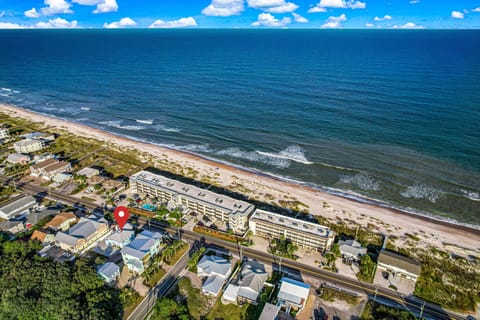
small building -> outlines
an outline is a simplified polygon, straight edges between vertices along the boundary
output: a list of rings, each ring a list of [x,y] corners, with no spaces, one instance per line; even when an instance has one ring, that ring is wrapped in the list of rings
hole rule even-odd
[[[55,182],[59,184],[62,184],[66,182],[71,180],[72,178],[72,174],[66,172],[62,172],[57,174],[51,179]]]
[[[29,163],[31,158],[29,157],[31,156],[19,153],[12,153],[14,154],[9,154],[6,160],[8,163],[13,164],[25,165]]]
[[[259,320],[277,320],[278,318],[278,314],[280,310],[280,308],[279,306],[266,302],[268,303],[265,303],[263,310],[262,308],[262,312],[260,315]]]
[[[301,310],[305,305],[309,296],[310,290],[310,285],[306,284],[302,282],[285,277],[281,278],[281,284],[279,292],[277,296],[278,304],[286,309],[287,314],[292,307],[295,310]]]
[[[32,176],[39,177],[49,180],[53,179],[54,176],[60,173],[70,172],[72,168],[70,163],[64,161],[60,161],[53,158],[51,158],[31,166],[30,167],[30,171]]]
[[[54,231],[60,231],[58,230],[64,231],[68,230],[72,224],[74,224],[77,220],[77,216],[72,213],[66,212],[62,212],[54,217],[51,221],[46,224],[45,227],[53,230]]]
[[[97,272],[98,275],[107,283],[112,283],[116,280],[119,275],[120,277],[120,270],[119,266],[114,263],[108,262],[98,267]]]
[[[55,237],[53,234],[47,233],[43,231],[37,230],[35,230],[31,236],[30,239],[32,240],[36,240],[42,243],[43,245],[52,243],[55,241]]]
[[[24,139],[26,140],[21,140],[14,143],[14,147],[16,152],[19,153],[30,153],[35,152],[41,150],[45,147],[45,145],[44,141],[40,140],[30,139]]]
[[[228,301],[236,302],[242,304],[247,303],[256,304],[257,299],[263,288],[265,283],[268,279],[268,275],[263,264],[255,261],[246,261],[237,276],[227,287],[223,295],[223,298]]]
[[[360,243],[352,239],[344,241],[340,240],[338,243],[341,255],[346,259],[354,261],[359,261],[361,257],[362,256],[366,254],[367,254],[367,249],[363,247],[362,247]]]
[[[232,264],[230,260],[214,255],[204,255],[199,262],[197,266],[197,273],[199,277],[208,277],[203,283],[202,288],[202,292],[208,295],[217,296],[220,292],[223,286],[232,272]]]
[[[121,230],[117,230],[105,239],[106,244],[110,246],[119,247],[117,248],[122,248],[127,245],[131,242],[135,235],[132,224],[126,223],[123,229]]]
[[[41,211],[35,211],[31,213],[28,214],[25,219],[25,227],[28,229],[36,225],[42,220],[50,216],[54,216],[58,214],[60,210],[49,208],[46,209]]]
[[[101,172],[97,169],[89,167],[86,167],[80,170],[76,173],[79,176],[84,176],[87,178],[89,178],[94,176],[98,176],[100,173]]]
[[[8,128],[3,127],[1,128],[0,129],[0,139],[8,138],[9,136],[9,132]]]
[[[56,245],[65,250],[75,253],[80,252],[91,245],[109,231],[108,226],[108,222],[103,218],[98,218],[92,215],[90,216],[80,218],[79,222],[68,230],[67,233],[60,231],[55,235],[55,239]]]
[[[109,179],[105,181],[104,181],[101,183],[103,188],[107,191],[111,191],[118,192],[124,189],[125,187],[125,182]]]
[[[0,230],[13,235],[17,234],[25,230],[24,223],[21,221],[12,220],[8,220],[0,223]]]
[[[378,259],[377,270],[385,271],[391,273],[395,276],[399,275],[416,282],[421,272],[421,264],[409,258],[390,251],[384,250],[384,249],[380,251]]]
[[[34,197],[30,196],[20,196],[1,205],[0,206],[0,218],[9,219],[27,214],[33,211],[37,207],[37,203]]]
[[[121,249],[122,257],[124,262],[127,266],[129,270],[140,274],[144,271],[146,266],[150,263],[151,259],[160,252],[162,235],[160,233],[156,232],[143,231],[135,237],[135,239]]]
[[[44,132],[33,132],[31,133],[30,133],[23,135],[24,139],[28,139],[39,140],[47,142],[50,142],[55,140],[55,134]]]

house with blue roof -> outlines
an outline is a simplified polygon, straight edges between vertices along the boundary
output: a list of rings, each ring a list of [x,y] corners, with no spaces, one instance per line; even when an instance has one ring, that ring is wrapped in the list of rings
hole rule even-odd
[[[98,267],[97,272],[98,275],[107,283],[112,283],[116,280],[119,275],[120,277],[120,270],[119,266],[113,263],[109,262],[108,262]]]
[[[134,238],[128,245],[124,246],[121,250],[123,260],[125,264],[129,270],[140,274],[144,272],[145,268],[149,264],[151,259],[155,256],[160,253],[162,236],[161,234],[157,232],[143,231]]]
[[[306,303],[309,296],[311,286],[300,281],[299,281],[285,277],[281,278],[281,284],[279,292],[277,296],[277,305],[285,309],[288,314],[290,309],[299,310],[303,309]]]

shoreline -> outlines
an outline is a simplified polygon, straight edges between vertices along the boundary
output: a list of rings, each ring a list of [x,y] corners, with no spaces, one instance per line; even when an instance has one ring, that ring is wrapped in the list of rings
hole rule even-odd
[[[424,213],[413,212],[390,206],[378,200],[359,197],[340,192],[333,192],[297,181],[292,181],[250,168],[246,168],[184,150],[178,150],[157,144],[140,141],[76,122],[45,115],[24,109],[20,107],[0,103],[1,110],[11,116],[18,117],[35,122],[44,122],[46,126],[68,131],[75,135],[79,135],[114,144],[121,147],[132,148],[149,154],[160,159],[165,157],[180,165],[189,165],[200,171],[210,173],[212,170],[220,175],[222,188],[230,185],[234,176],[240,176],[239,180],[252,187],[252,194],[243,193],[248,197],[259,194],[264,189],[271,194],[273,189],[278,195],[275,200],[286,198],[285,194],[293,196],[299,201],[307,204],[309,214],[322,216],[333,221],[339,217],[343,220],[352,220],[363,225],[373,223],[377,224],[377,232],[398,236],[400,230],[409,233],[416,233],[426,242],[437,247],[442,247],[448,243],[474,251],[480,256],[480,249],[478,245],[480,241],[480,226],[464,224],[449,218],[438,217]],[[328,208],[322,207],[322,203],[328,203]],[[395,227],[395,231],[390,230],[389,227]],[[265,200],[266,205],[271,203]],[[422,235],[427,235],[424,240]]]

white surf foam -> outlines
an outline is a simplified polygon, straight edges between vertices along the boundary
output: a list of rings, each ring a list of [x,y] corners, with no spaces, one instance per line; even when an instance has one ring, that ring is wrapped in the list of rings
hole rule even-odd
[[[161,124],[157,124],[152,127],[157,131],[174,132],[179,132],[182,130],[178,128],[171,128]]]
[[[194,153],[197,152],[210,153],[214,152],[214,150],[210,148],[211,147],[207,144],[188,144],[190,145],[177,146],[175,147],[181,150],[190,152]]]
[[[480,194],[479,192],[475,192],[462,189],[461,191],[465,197],[466,197],[471,200],[476,201],[480,201]]]
[[[360,189],[365,190],[370,190],[377,191],[381,188],[380,182],[376,180],[367,173],[365,172],[361,172],[361,173],[354,175],[342,175],[339,180],[343,183],[354,185],[359,187]]]
[[[435,204],[438,199],[439,199],[441,195],[441,191],[438,190],[430,186],[423,184],[416,184],[412,186],[410,186],[405,190],[400,193],[403,197],[407,198],[422,199],[426,199]]]
[[[233,147],[216,152],[217,155],[222,156],[226,156],[262,163],[276,167],[280,169],[288,168],[290,165],[289,159],[273,156],[266,154],[259,153],[258,151],[248,151],[242,150],[237,147]]]
[[[8,88],[6,88],[2,87],[1,90],[9,92],[12,92],[12,89]]]
[[[260,151],[255,151],[259,154],[264,156],[282,159],[289,160],[296,162],[298,162],[304,164],[314,164],[306,158],[305,154],[305,150],[301,147],[297,145],[293,145],[289,146],[285,149],[277,153],[266,152]]]
[[[88,107],[82,107],[80,109],[85,111],[89,111],[92,110]]]
[[[151,125],[153,124],[153,120],[148,120],[136,119],[135,121],[139,123]]]
[[[109,121],[102,121],[98,123],[107,126],[125,130],[136,131],[142,130],[146,128],[142,126],[131,125],[127,125],[123,126],[121,125],[122,121],[123,120],[114,120],[116,121],[111,120]]]

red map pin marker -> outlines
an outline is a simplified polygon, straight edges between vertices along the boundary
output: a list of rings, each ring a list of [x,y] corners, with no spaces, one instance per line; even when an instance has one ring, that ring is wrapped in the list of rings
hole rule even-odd
[[[128,208],[127,208],[123,206],[119,206],[115,209],[114,214],[114,218],[118,225],[121,230],[123,230],[124,225],[125,225],[129,218],[129,213]]]

